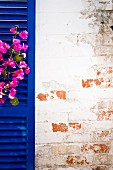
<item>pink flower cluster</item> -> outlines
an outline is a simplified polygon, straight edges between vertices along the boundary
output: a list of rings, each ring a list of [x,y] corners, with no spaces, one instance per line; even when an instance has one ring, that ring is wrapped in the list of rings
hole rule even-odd
[[[16,87],[19,86],[19,81],[23,80],[25,75],[30,73],[30,67],[28,66],[26,61],[24,61],[26,56],[26,52],[28,48],[28,45],[23,43],[24,44],[21,44],[21,40],[19,38],[26,40],[28,37],[28,33],[26,30],[19,32],[17,31],[18,27],[17,26],[10,28],[10,32],[14,34],[13,38],[12,45],[10,45],[0,40],[0,104],[4,104],[4,103],[8,98],[11,100],[15,98],[17,92]],[[18,35],[18,39],[17,37]]]

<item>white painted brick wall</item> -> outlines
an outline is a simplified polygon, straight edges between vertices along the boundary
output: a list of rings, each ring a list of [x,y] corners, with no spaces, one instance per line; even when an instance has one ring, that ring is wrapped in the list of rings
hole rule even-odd
[[[110,27],[113,23],[113,15],[112,17],[113,4],[112,0],[36,0],[36,124],[36,170],[85,170],[113,170],[113,141],[112,143],[113,135],[113,57],[113,33]]]

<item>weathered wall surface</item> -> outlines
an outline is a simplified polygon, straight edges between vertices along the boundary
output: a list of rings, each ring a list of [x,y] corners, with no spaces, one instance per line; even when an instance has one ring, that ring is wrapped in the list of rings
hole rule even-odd
[[[112,0],[37,0],[37,25],[36,29],[37,33],[36,56],[36,97],[37,95],[36,104],[36,170],[85,170],[113,170],[113,32],[110,26],[113,25],[113,4]]]

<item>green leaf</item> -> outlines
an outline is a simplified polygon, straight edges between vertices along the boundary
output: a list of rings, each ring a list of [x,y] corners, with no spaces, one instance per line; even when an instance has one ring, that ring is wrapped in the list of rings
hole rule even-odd
[[[13,98],[15,99],[10,99],[10,103],[14,106],[17,106],[19,103],[19,101],[17,97]]]
[[[14,59],[16,62],[19,62],[23,60],[23,57],[18,55],[16,55]]]

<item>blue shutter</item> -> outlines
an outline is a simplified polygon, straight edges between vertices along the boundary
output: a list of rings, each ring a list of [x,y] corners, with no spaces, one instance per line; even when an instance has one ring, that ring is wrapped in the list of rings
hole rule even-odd
[[[26,75],[25,80],[21,81],[18,88],[16,97],[17,96],[20,102],[18,106],[11,106],[8,100],[4,105],[0,106],[0,170],[34,170],[34,160],[35,162],[34,153],[34,140],[35,142],[34,135],[34,128],[35,124],[34,119],[35,115],[34,114],[35,107],[34,90],[35,92],[34,86],[34,82],[35,78],[34,73],[35,51],[35,0],[0,0],[0,39],[6,42],[11,43],[12,39],[12,35],[9,31],[11,26],[19,25],[20,27],[19,29],[20,31],[24,29],[28,30],[29,34],[28,42],[29,48],[27,56],[28,64],[29,65],[31,69],[31,73],[27,76]],[[27,40],[23,40],[23,42],[25,41]]]

